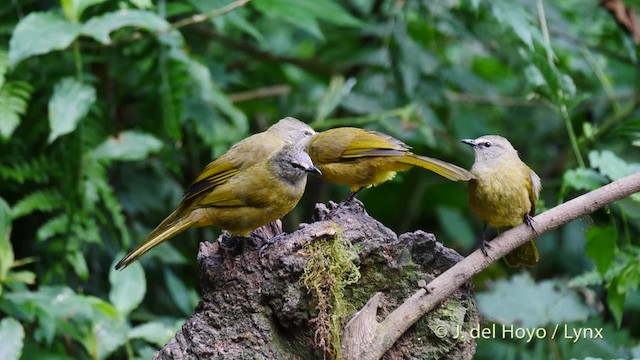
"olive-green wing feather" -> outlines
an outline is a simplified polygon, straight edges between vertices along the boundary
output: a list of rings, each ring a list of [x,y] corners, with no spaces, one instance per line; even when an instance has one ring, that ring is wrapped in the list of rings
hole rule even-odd
[[[410,150],[410,147],[402,142],[388,135],[378,132],[361,130],[354,137],[341,155],[341,157],[346,159],[371,156],[401,156]]]

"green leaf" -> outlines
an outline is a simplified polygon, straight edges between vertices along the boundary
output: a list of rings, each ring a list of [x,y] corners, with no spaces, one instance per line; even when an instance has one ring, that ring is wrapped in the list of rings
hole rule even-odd
[[[137,338],[143,339],[160,347],[167,343],[175,334],[179,327],[179,323],[175,324],[172,326],[160,321],[153,321],[135,327],[131,329],[128,335],[129,340]]]
[[[32,12],[22,19],[15,28],[10,41],[9,52],[9,60],[11,67],[15,67],[19,62],[32,56],[45,54],[55,50],[60,50],[65,49],[76,39],[80,32],[81,28],[79,24],[70,23],[59,14],[54,12]]]
[[[125,131],[114,137],[109,138],[91,152],[96,159],[102,159],[124,161],[137,161],[145,159],[152,153],[158,152],[162,147],[163,143],[152,135],[136,131]]]
[[[583,303],[579,294],[569,288],[561,281],[548,280],[537,283],[533,281],[528,273],[514,275],[510,280],[497,281],[490,291],[482,293],[477,296],[479,308],[482,314],[496,321],[508,324],[518,323],[525,327],[537,327],[566,322],[586,320],[594,311]]]
[[[592,169],[584,168],[579,168],[575,169],[571,169],[565,172],[563,176],[563,182],[562,187],[564,193],[566,188],[571,188],[577,190],[583,190],[590,191],[600,187],[608,182],[607,178],[596,171]]]
[[[531,18],[531,16],[523,7],[508,1],[494,1],[492,4],[492,14],[496,20],[512,29],[515,34],[522,42],[526,44],[529,49],[533,50],[533,33],[536,29]]]
[[[181,310],[183,314],[187,316],[193,313],[194,305],[191,300],[192,300],[191,292],[184,284],[172,271],[165,267],[164,273],[167,286],[170,295],[177,307]]]
[[[5,139],[10,138],[14,131],[20,123],[21,117],[26,111],[33,89],[30,84],[22,81],[12,81],[10,82],[6,82],[0,89],[0,136]]]
[[[38,190],[31,193],[22,198],[13,206],[12,215],[14,219],[30,214],[35,211],[50,212],[64,207],[64,198],[58,190],[46,189],[44,190]]]
[[[168,31],[171,25],[164,19],[152,12],[139,10],[119,10],[119,11],[108,13],[102,16],[92,18],[83,25],[82,30],[82,34],[93,38],[104,45],[108,45],[112,41],[110,35],[113,31],[126,27],[133,27],[145,29],[149,31],[159,33]]]
[[[93,5],[99,4],[104,2],[107,0],[61,0],[61,4],[66,18],[73,22],[78,22],[82,16],[85,9]]]
[[[144,272],[139,262],[135,262],[122,271],[118,271],[114,268],[116,261],[120,256],[117,256],[112,265],[109,274],[109,280],[111,287],[109,295],[109,300],[118,310],[121,316],[125,317],[140,304],[143,299],[146,292],[146,281]]]
[[[8,52],[4,49],[0,49],[0,88],[4,85],[6,78],[6,74],[9,69],[9,57]]]
[[[34,285],[35,283],[36,278],[36,274],[30,271],[12,271],[9,275],[7,279],[11,281],[14,281],[29,285]]]
[[[593,168],[598,168],[602,174],[613,180],[619,179],[640,171],[640,164],[634,163],[628,163],[614,154],[614,153],[608,150],[602,151],[591,151],[589,154],[589,159],[590,163]]]
[[[334,111],[341,101],[348,93],[353,85],[353,82],[349,82],[346,86],[344,77],[340,76],[333,76],[327,89],[320,101],[316,110],[316,116],[314,121],[317,123],[321,123],[325,119]]]
[[[75,130],[80,120],[86,116],[90,108],[96,100],[96,89],[92,86],[81,82],[69,77],[58,81],[54,87],[54,91],[49,103],[49,120],[51,131],[48,141],[51,143],[60,136],[67,134]]]
[[[0,348],[2,352],[2,359],[7,360],[19,360],[21,356],[25,334],[23,326],[16,320],[13,318],[10,317],[2,319],[0,322]]]
[[[10,241],[11,217],[11,209],[4,199],[0,197],[0,295],[2,295],[2,286],[14,262],[15,257],[12,245]]]
[[[217,17],[210,18],[210,21],[217,26],[221,33],[225,33],[227,23],[228,24],[248,34],[261,44],[264,39],[263,35],[254,25],[250,20],[250,10],[243,8],[238,8],[233,11]],[[208,13],[221,8],[231,3],[233,1],[225,0],[191,0],[189,1],[200,13]]]
[[[86,260],[83,253],[80,251],[72,251],[66,254],[67,262],[71,265],[75,272],[82,281],[87,281],[89,277],[89,272]]]
[[[586,253],[595,263],[600,274],[604,277],[612,264],[617,247],[616,242],[618,235],[617,230],[615,226],[610,225],[605,227],[593,227],[587,232],[586,236],[587,240],[586,245]]]
[[[365,25],[346,11],[336,2],[329,0],[299,1],[297,0],[255,0],[251,2],[259,11],[270,17],[281,18],[293,25],[305,31],[307,31],[319,39],[323,39],[323,36],[316,19],[321,19],[334,24],[343,26],[356,27]]]
[[[604,281],[603,277],[596,269],[592,269],[571,279],[568,285],[571,288],[587,287],[588,286],[602,285]]]
[[[618,282],[617,278],[614,278],[607,288],[607,303],[610,310],[613,316],[617,326],[620,327],[624,310],[624,304],[626,296],[626,292],[618,290]]]

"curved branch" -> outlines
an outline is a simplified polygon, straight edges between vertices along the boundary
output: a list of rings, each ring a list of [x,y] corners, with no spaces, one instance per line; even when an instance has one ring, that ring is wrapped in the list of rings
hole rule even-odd
[[[557,206],[535,217],[536,235],[525,223],[501,234],[494,239],[488,256],[484,256],[480,250],[474,252],[436,278],[427,285],[427,289],[420,289],[381,322],[375,321],[375,312],[366,306],[377,305],[377,300],[368,302],[363,311],[359,311],[345,328],[345,335],[351,333],[354,327],[360,326],[364,322],[373,328],[368,331],[368,339],[355,339],[346,335],[342,341],[345,360],[358,359],[379,359],[396,341],[406,331],[419,319],[438,305],[472,277],[508,253],[543,233],[551,230],[623,198],[640,191],[640,173],[635,173]],[[373,314],[373,320],[369,319],[367,314]]]

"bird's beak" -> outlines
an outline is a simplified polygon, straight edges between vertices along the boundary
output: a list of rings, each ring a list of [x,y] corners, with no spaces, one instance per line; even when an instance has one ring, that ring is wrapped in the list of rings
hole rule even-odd
[[[308,173],[314,173],[320,175],[322,175],[322,173],[316,166],[312,165],[305,170]]]
[[[471,146],[474,147],[476,146],[476,143],[474,139],[462,139],[461,142],[463,143]]]

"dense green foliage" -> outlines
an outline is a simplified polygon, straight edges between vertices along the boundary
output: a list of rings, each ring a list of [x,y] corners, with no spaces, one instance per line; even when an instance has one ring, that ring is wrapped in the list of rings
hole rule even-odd
[[[112,270],[115,260],[143,238],[178,203],[182,190],[206,163],[239,140],[287,115],[300,118],[320,130],[339,125],[353,125],[384,131],[412,145],[415,151],[469,167],[473,154],[457,140],[492,133],[508,137],[524,159],[541,177],[544,186],[538,212],[640,169],[640,81],[638,44],[596,0],[511,1],[259,0],[230,2],[226,0],[13,0],[0,3],[0,193],[0,347],[7,358],[147,358],[171,337],[197,301],[195,256],[199,239],[214,240],[217,229],[192,230],[150,252],[143,260],[122,272]],[[555,325],[602,327],[604,339],[583,341],[502,339],[480,340],[477,358],[563,358],[592,356],[622,358],[639,357],[640,319],[640,195],[636,195],[539,238],[541,261],[526,277],[497,263],[475,279],[482,313],[490,319],[552,329]],[[467,209],[465,186],[413,169],[360,196],[369,213],[396,231],[425,229],[463,254],[470,252],[482,227]],[[347,190],[314,181],[289,223],[308,221],[309,208],[315,201],[340,200]]]

